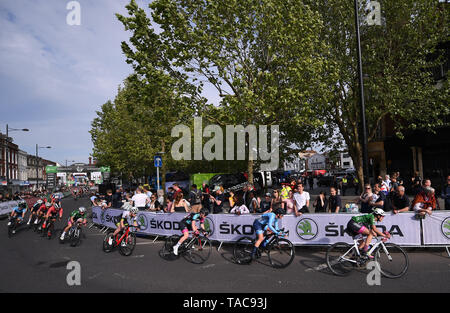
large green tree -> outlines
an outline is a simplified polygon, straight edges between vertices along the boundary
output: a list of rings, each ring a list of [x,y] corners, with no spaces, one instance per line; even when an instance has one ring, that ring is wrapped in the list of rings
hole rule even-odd
[[[153,25],[134,0],[127,6],[129,17],[118,16],[120,20],[132,34],[130,42],[122,45],[128,61],[139,74],[147,75],[147,67],[156,67],[169,75],[172,80],[188,84],[195,100],[198,96],[195,113],[220,126],[231,125],[280,125],[281,153],[288,153],[294,142],[300,146],[309,141],[314,129],[324,124],[314,113],[314,107],[327,100],[328,93],[321,77],[325,76],[327,47],[318,37],[323,30],[323,24],[318,13],[312,10],[301,1],[287,0],[242,1],[236,0],[157,0],[150,3]],[[205,81],[215,88],[221,102],[215,106],[202,100],[200,95]],[[249,158],[247,168],[251,182],[255,160]]]
[[[367,26],[366,18],[373,9],[365,7],[368,1],[360,1],[360,6],[362,59],[364,76],[364,85],[366,96],[366,115],[369,141],[374,140],[382,120],[388,117],[394,121],[395,129],[399,137],[407,129],[418,128],[433,129],[445,125],[445,118],[449,113],[448,81],[438,90],[432,74],[432,68],[442,62],[442,52],[437,49],[439,43],[447,41],[449,20],[448,7],[440,5],[438,1],[422,0],[397,0],[395,1],[378,1],[381,5],[381,25]],[[353,1],[343,0],[304,0],[314,11],[319,12],[324,25],[320,37],[330,48],[328,64],[330,76],[324,77],[329,87],[329,91],[333,96],[329,102],[321,102],[325,105],[317,107],[317,113],[322,116],[330,132],[330,138],[343,138],[356,167],[361,184],[363,180],[359,95],[354,12]]]

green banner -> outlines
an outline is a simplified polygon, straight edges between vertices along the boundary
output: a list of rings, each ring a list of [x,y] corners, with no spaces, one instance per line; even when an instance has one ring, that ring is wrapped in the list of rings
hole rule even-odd
[[[103,172],[110,172],[110,167],[108,166],[102,166],[104,167],[100,167],[100,171]]]
[[[46,173],[57,173],[57,171],[58,167],[56,166],[46,166]]]

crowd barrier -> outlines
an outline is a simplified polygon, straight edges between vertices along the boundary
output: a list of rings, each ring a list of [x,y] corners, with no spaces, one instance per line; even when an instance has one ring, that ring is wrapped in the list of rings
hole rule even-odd
[[[403,246],[418,246],[433,245],[450,246],[450,211],[434,212],[432,216],[428,216],[423,220],[417,220],[412,212],[407,212],[395,215],[388,214],[382,223],[378,223],[377,227],[383,231],[389,231],[392,236],[390,242]],[[340,214],[305,214],[301,216],[285,215],[281,221],[279,227],[289,231],[289,240],[295,245],[328,245],[338,242],[352,242],[351,237],[345,233],[346,226],[351,217],[359,214],[344,213]],[[257,215],[211,214],[206,217],[205,227],[211,230],[210,239],[221,242],[234,242],[243,236],[254,236],[253,223]],[[175,234],[180,234],[180,221],[187,215],[183,213],[156,213],[143,211],[138,213],[137,220],[142,227],[139,233],[156,236],[169,236]],[[115,228],[115,220],[124,212],[119,209],[109,209],[103,210],[99,207],[92,207],[93,223],[104,227]]]

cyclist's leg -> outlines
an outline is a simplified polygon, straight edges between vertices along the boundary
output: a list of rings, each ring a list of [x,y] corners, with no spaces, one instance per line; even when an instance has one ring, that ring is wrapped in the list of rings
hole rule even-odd
[[[180,224],[182,231],[183,236],[179,239],[178,243],[174,246],[173,247],[173,253],[176,255],[178,255],[178,249],[181,244],[186,240],[188,239],[189,235],[189,230],[193,228],[191,226],[184,222],[180,223]]]

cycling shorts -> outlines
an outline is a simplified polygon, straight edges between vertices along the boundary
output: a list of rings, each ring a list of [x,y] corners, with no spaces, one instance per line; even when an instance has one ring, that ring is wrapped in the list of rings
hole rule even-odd
[[[182,233],[188,232],[192,230],[192,224],[189,224],[184,221],[181,221],[180,224],[180,228]]]
[[[350,220],[347,225],[347,229],[355,236],[359,234],[362,234],[367,228],[365,225],[358,223],[352,220]]]
[[[254,227],[255,232],[257,235],[262,234],[264,233],[266,226],[262,225],[258,220],[255,220],[253,224],[253,229]]]

